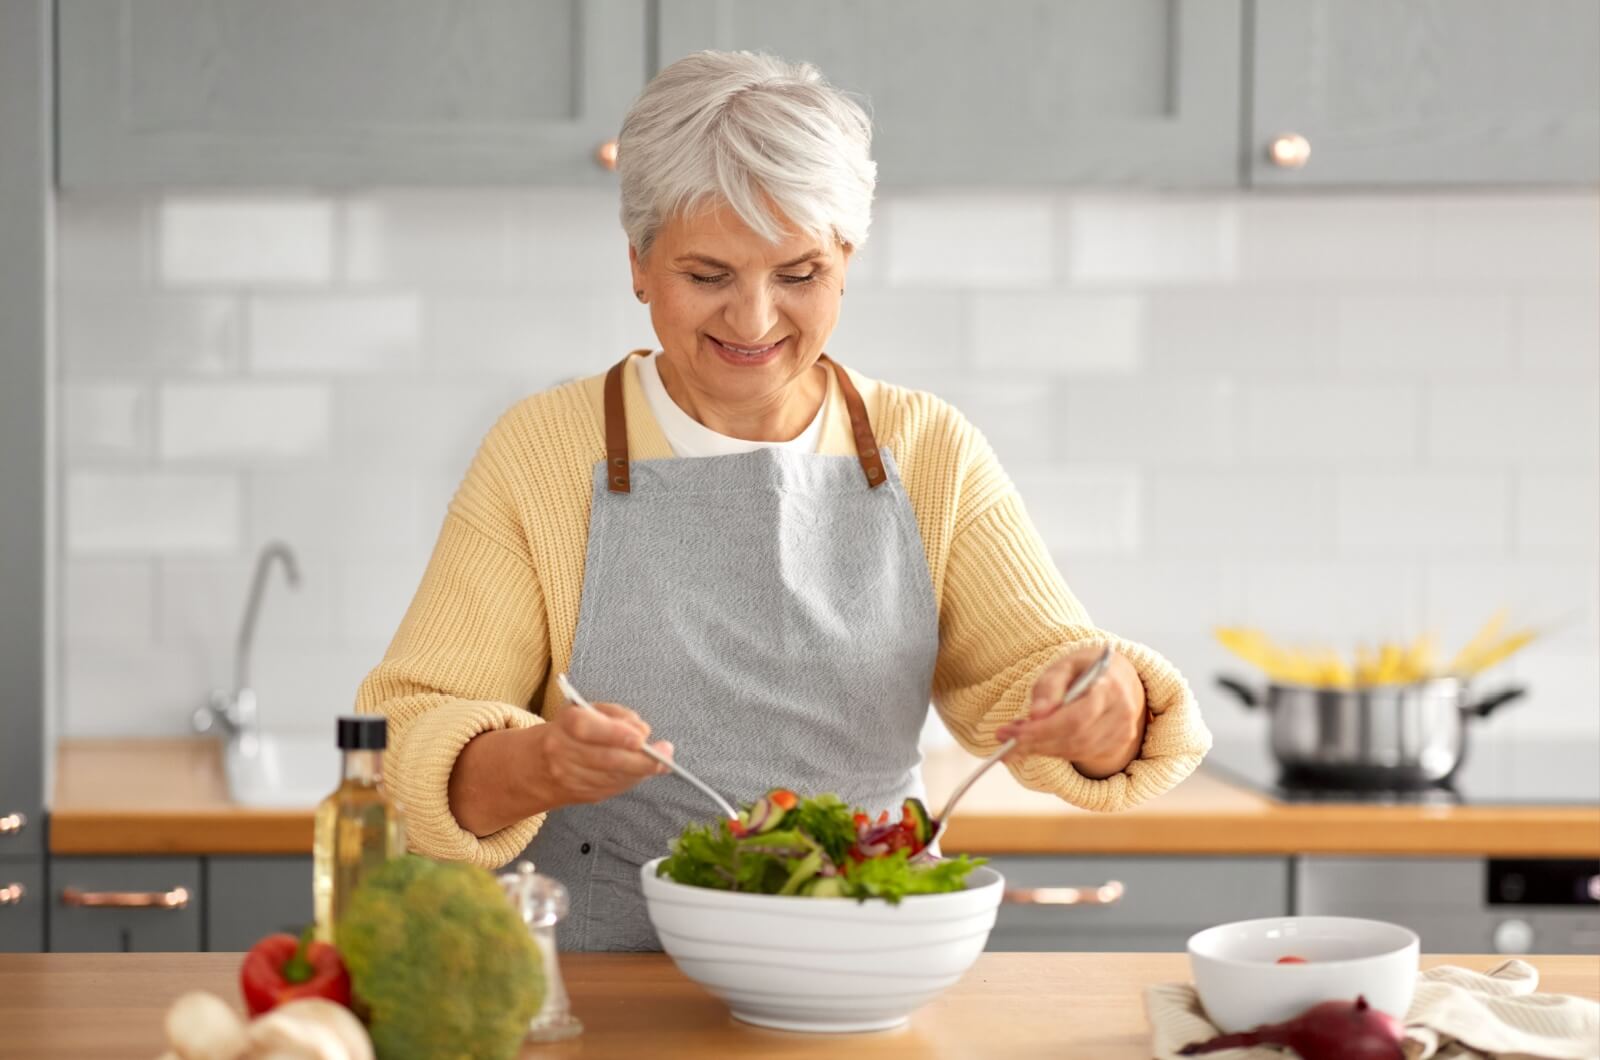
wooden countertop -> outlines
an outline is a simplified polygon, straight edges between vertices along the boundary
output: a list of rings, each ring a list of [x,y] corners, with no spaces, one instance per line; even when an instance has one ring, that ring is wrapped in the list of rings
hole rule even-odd
[[[961,981],[915,1014],[905,1029],[867,1034],[823,1037],[763,1030],[735,1022],[722,1004],[684,977],[664,954],[569,954],[560,958],[574,1011],[585,1022],[585,1034],[570,1043],[525,1047],[521,1056],[654,1057],[849,1055],[853,1057],[1094,1057],[1098,1060],[1145,1060],[1149,1055],[1149,1032],[1142,1006],[1143,987],[1187,978],[1187,958],[1179,954],[1031,954],[985,953]],[[0,954],[0,1020],[7,1058],[149,1058],[165,1048],[162,1016],[171,1001],[187,990],[210,990],[242,1012],[235,983],[241,954]],[[1590,956],[1528,957],[1541,973],[1541,991],[1600,999],[1600,958]],[[1487,956],[1425,956],[1423,965],[1450,963],[1485,971],[1504,958]]]
[[[1097,814],[1074,809],[1052,796],[1023,790],[1003,768],[988,773],[966,798],[946,834],[945,850],[979,853],[1187,855],[1202,854],[1283,855],[1295,853],[1496,856],[1600,857],[1600,806],[1463,806],[1285,805],[1203,770],[1169,793],[1125,814]],[[312,809],[270,810],[243,808],[229,801],[214,740],[65,741],[59,747],[49,844],[53,854],[305,854],[312,845]],[[936,809],[976,760],[956,749],[931,752],[924,768],[931,805]]]

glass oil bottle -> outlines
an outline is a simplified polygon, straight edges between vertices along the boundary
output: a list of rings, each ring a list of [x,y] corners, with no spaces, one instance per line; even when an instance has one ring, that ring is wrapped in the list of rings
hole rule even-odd
[[[352,894],[366,875],[406,850],[401,810],[387,796],[382,785],[382,760],[387,741],[387,719],[381,716],[363,715],[338,718],[337,737],[343,760],[341,781],[337,789],[320,803],[315,813],[313,890],[314,894],[315,937],[321,941],[334,943],[336,927]]]

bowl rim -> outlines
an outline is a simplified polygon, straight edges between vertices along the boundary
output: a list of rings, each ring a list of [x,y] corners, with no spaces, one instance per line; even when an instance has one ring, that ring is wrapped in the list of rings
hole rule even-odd
[[[811,910],[817,915],[827,912],[835,915],[849,911],[854,915],[870,915],[876,911],[912,908],[925,911],[934,906],[974,900],[974,896],[992,897],[985,892],[993,891],[996,901],[1005,886],[1004,876],[989,864],[976,867],[968,880],[983,874],[987,877],[980,884],[949,892],[904,896],[897,905],[881,899],[859,899],[843,896],[773,895],[727,891],[685,884],[656,875],[657,867],[667,856],[660,856],[644,863],[640,868],[642,885],[648,901],[652,887],[662,896],[687,899],[694,904],[708,905],[729,903],[736,907],[773,910],[780,907]]]
[[[1348,968],[1370,962],[1388,960],[1407,953],[1420,954],[1420,937],[1411,929],[1396,923],[1376,919],[1326,915],[1290,915],[1247,919],[1215,925],[1196,932],[1187,940],[1186,951],[1191,959],[1208,962],[1234,969],[1293,969],[1286,974],[1301,974],[1300,969]],[[1283,924],[1291,922],[1300,923],[1315,922],[1332,925],[1360,925],[1379,928],[1396,934],[1396,944],[1376,952],[1356,957],[1323,959],[1301,963],[1282,964],[1225,956],[1199,950],[1196,946],[1230,930],[1266,924]]]

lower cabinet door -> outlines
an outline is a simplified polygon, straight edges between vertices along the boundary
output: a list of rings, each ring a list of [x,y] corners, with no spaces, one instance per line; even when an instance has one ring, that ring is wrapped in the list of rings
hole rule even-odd
[[[277,932],[299,933],[313,920],[312,863],[311,857],[251,857],[214,857],[208,858],[205,901],[206,949],[214,951],[238,951],[247,949],[263,936]]]
[[[44,949],[45,905],[44,875],[40,861],[32,859],[10,861],[0,858],[0,952],[39,952]]]
[[[50,865],[48,921],[51,950],[66,952],[199,952],[202,945],[202,875],[200,858],[84,858],[53,858]]]
[[[1287,858],[1032,856],[998,856],[988,862],[1005,877],[1007,894],[985,948],[997,951],[1182,952],[1189,936],[1203,928],[1228,921],[1288,914],[1290,897],[1289,863]]]

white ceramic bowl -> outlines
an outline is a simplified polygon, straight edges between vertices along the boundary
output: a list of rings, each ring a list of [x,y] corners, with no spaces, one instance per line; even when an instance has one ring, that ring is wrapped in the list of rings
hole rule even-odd
[[[659,857],[641,867],[647,910],[664,949],[687,976],[724,1001],[738,1020],[790,1031],[847,1032],[887,1029],[906,1022],[912,1012],[961,978],[983,950],[1001,900],[1004,879],[993,868],[979,867],[970,874],[965,891],[905,897],[897,906],[884,901],[743,894],[685,885],[656,876]]]
[[[1353,1000],[1360,994],[1374,1007],[1403,1020],[1411,1003],[1419,965],[1419,938],[1412,930],[1383,921],[1327,916],[1302,916],[1239,921],[1203,930],[1190,938],[1187,947],[1195,986],[1209,1019],[1224,1032],[1231,1033],[1293,1018],[1315,1004],[1330,1000]],[[1276,964],[1278,958],[1291,955],[1305,958],[1305,964]]]

